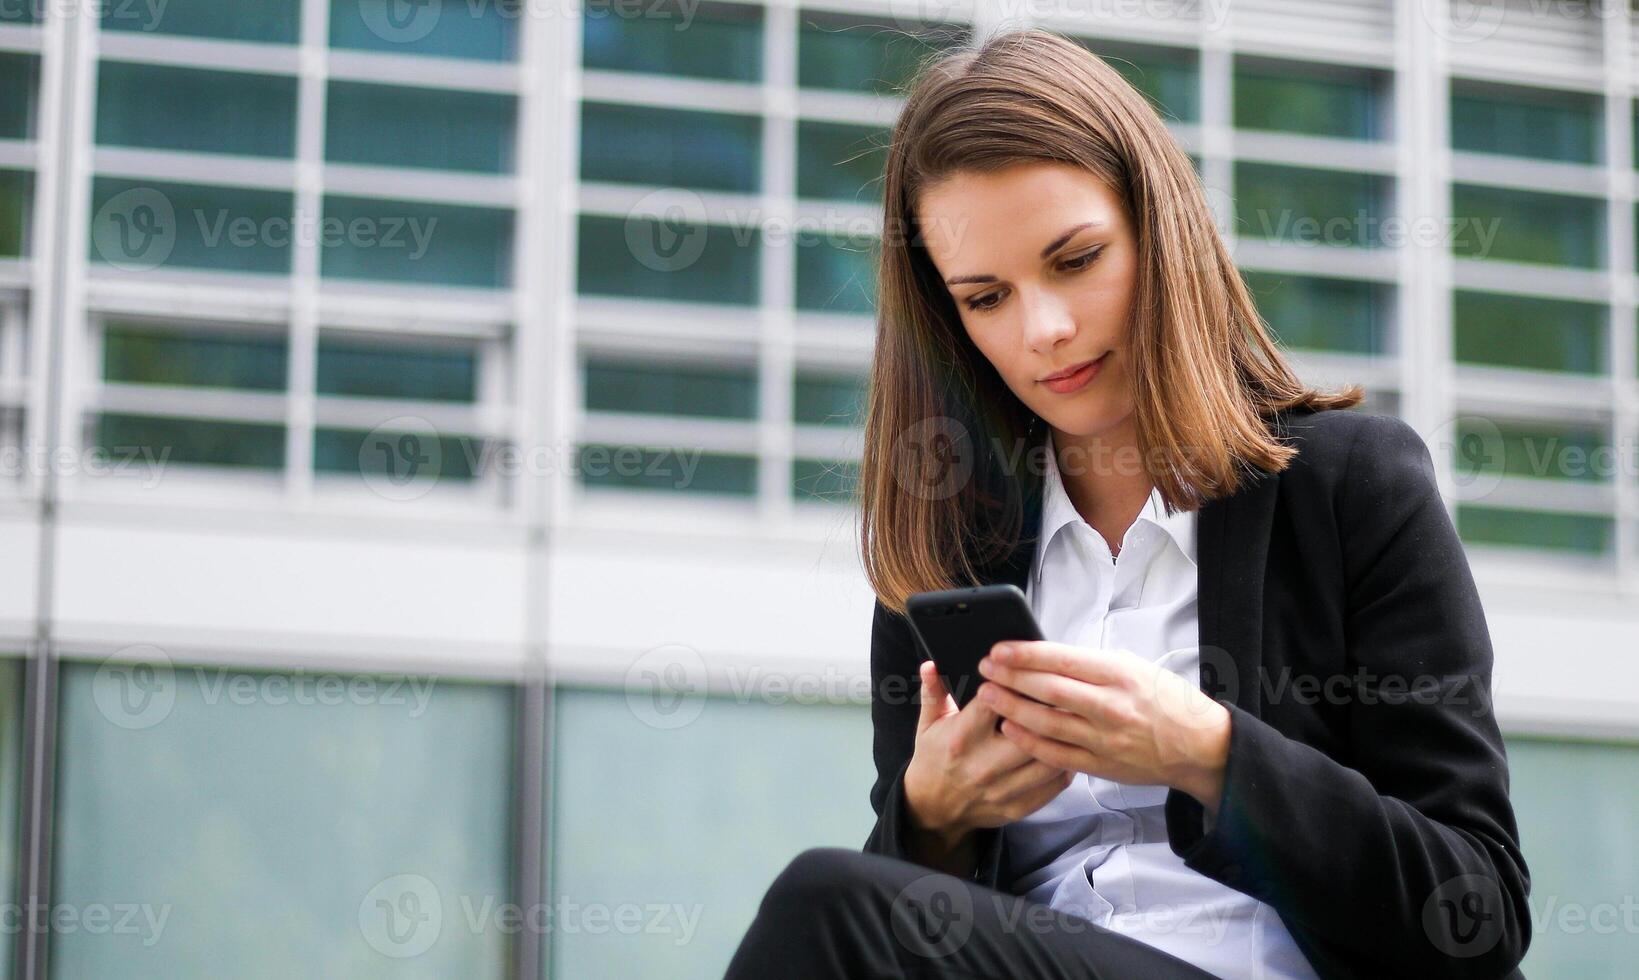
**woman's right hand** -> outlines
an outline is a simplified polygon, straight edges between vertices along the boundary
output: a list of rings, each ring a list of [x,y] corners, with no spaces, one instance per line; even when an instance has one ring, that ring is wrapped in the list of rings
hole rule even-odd
[[[910,816],[919,829],[941,842],[945,851],[954,850],[971,830],[1004,825],[1038,810],[1066,788],[1076,773],[1040,762],[997,730],[998,714],[976,698],[959,710],[944,686],[932,661],[920,665],[921,703],[913,754],[904,777],[904,789]]]

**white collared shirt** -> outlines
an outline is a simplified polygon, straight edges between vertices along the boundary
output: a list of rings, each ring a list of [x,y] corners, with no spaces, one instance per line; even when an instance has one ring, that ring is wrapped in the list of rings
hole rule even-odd
[[[1002,872],[1012,891],[1166,951],[1222,978],[1312,978],[1316,975],[1272,907],[1186,867],[1169,846],[1164,813],[1166,786],[1120,784],[1080,772],[1063,792],[1038,811],[1005,827],[1007,865]],[[1198,686],[1196,511],[1166,515],[1159,489],[1154,490],[1114,556],[1102,535],[1083,520],[1066,495],[1049,434],[1040,539],[1025,590],[1044,636],[1049,640],[1098,649],[1126,649],[1162,665]]]

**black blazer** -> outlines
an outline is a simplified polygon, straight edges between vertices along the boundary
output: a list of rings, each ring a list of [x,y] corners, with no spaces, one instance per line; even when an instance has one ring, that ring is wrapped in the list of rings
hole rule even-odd
[[[1490,702],[1492,651],[1488,629],[1464,551],[1438,492],[1429,451],[1415,430],[1399,419],[1340,411],[1276,415],[1271,430],[1301,452],[1279,475],[1259,471],[1232,495],[1205,504],[1197,514],[1198,600],[1202,689],[1229,707],[1232,732],[1220,812],[1209,834],[1203,832],[1203,808],[1184,792],[1169,791],[1164,807],[1171,846],[1188,867],[1273,906],[1321,977],[1515,977],[1529,941],[1528,878],[1509,797],[1506,756]],[[875,825],[863,850],[906,858],[903,774],[914,749],[920,652],[907,620],[875,604],[871,645]],[[1024,584],[1039,532],[1040,486],[1026,493],[1024,537],[1010,556],[986,570],[980,581]],[[1004,837],[996,828],[979,831],[977,881],[1000,890]]]

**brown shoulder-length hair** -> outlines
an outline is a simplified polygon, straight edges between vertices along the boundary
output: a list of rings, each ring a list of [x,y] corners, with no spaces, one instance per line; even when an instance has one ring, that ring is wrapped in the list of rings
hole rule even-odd
[[[1021,541],[1025,497],[1040,492],[1045,425],[1016,397],[970,340],[917,230],[915,209],[922,191],[959,171],[988,172],[1026,161],[1066,163],[1084,168],[1119,192],[1135,232],[1138,263],[1129,347],[1139,454],[1172,513],[1236,491],[1249,467],[1278,473],[1296,454],[1271,423],[1279,412],[1352,408],[1365,394],[1357,384],[1331,394],[1303,385],[1285,361],[1219,235],[1195,169],[1146,98],[1100,58],[1067,36],[1026,28],[946,50],[922,63],[893,130],[885,164],[875,352],[865,403],[864,443],[860,475],[862,556],[868,579],[882,604],[899,613],[912,593],[981,582],[979,570],[1011,554]]]

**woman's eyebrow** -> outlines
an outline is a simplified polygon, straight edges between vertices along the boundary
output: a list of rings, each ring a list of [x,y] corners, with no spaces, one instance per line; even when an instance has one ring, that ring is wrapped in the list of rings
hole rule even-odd
[[[1077,233],[1088,228],[1102,226],[1107,222],[1096,220],[1076,225],[1068,229],[1046,245],[1041,251],[1040,256],[1045,259],[1063,245]],[[993,275],[983,274],[977,275],[956,276],[945,280],[947,285],[954,285],[968,283],[983,283],[996,281],[997,277]]]

